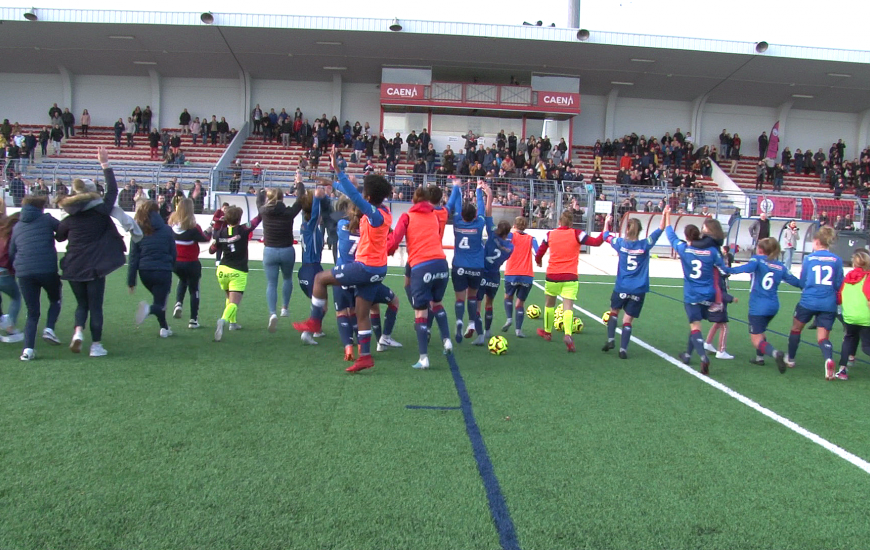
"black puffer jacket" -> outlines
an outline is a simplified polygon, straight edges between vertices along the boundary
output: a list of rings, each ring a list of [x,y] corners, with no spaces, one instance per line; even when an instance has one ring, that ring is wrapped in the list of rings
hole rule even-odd
[[[293,230],[294,220],[301,209],[298,199],[305,190],[304,184],[298,183],[296,187],[296,195],[297,199],[292,206],[287,207],[283,202],[279,202],[273,206],[263,206],[259,211],[263,229],[264,245],[270,248],[283,248],[292,247],[294,239]]]
[[[164,271],[169,272],[173,271],[177,255],[174,235],[169,226],[165,224],[158,212],[152,212],[148,217],[153,230],[151,234],[146,235],[138,242],[132,243],[128,264],[128,287],[134,287],[136,283],[136,276],[139,271]]]
[[[22,208],[20,220],[13,228],[9,249],[9,255],[17,276],[21,277],[51,273],[57,273],[58,269],[57,256],[55,245],[55,233],[58,227],[59,223],[55,218],[32,205],[27,204]]]
[[[108,168],[103,171],[106,182],[106,192],[103,198],[97,193],[80,193],[66,198],[59,204],[69,215],[58,224],[57,241],[68,240],[67,251],[60,263],[63,279],[74,281],[89,281],[100,277],[104,277],[125,264],[125,256],[126,246],[110,214],[118,194],[117,185],[112,168]]]

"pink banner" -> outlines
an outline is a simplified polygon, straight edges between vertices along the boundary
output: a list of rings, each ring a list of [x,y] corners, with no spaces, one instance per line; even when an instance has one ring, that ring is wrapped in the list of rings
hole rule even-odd
[[[765,196],[758,196],[757,201],[757,214],[759,215],[763,212],[772,217],[777,217],[794,218],[796,214],[797,199],[793,197]]]
[[[778,155],[779,139],[779,121],[777,121],[773,127],[770,134],[768,148],[766,158],[777,159]]]

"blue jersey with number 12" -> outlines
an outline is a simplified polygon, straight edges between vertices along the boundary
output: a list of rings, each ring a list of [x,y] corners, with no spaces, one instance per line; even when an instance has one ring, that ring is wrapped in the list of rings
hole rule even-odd
[[[800,280],[803,291],[799,304],[808,310],[820,312],[837,312],[837,293],[842,285],[844,277],[843,262],[839,257],[827,250],[818,250],[807,256],[803,262]]]
[[[730,274],[751,273],[751,282],[749,304],[749,315],[756,316],[775,316],[780,308],[777,290],[782,280],[793,286],[800,287],[801,283],[796,277],[789,272],[781,262],[774,260],[769,260],[765,255],[755,255],[747,263],[736,267],[726,268],[726,272]]]
[[[614,292],[635,295],[649,293],[649,268],[650,250],[655,245],[662,233],[662,229],[656,229],[646,239],[635,241],[614,237],[608,234],[605,235],[605,240],[618,252],[619,262]]]
[[[712,303],[715,299],[717,291],[716,268],[720,268],[724,270],[725,266],[720,254],[715,248],[695,248],[678,238],[672,227],[668,226],[666,230],[666,234],[672,246],[680,257],[684,273],[684,302],[690,304]]]

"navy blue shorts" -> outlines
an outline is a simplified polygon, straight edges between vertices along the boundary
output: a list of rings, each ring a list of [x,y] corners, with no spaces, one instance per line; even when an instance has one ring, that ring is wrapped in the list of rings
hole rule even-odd
[[[405,276],[406,278],[410,278],[411,274],[411,269],[410,264],[406,264],[405,269]]]
[[[689,323],[698,322],[704,320],[708,320],[709,314],[709,304],[699,304],[684,304],[685,309],[689,322]]]
[[[395,296],[394,292],[387,286],[382,282],[375,286],[379,287],[374,291],[372,303],[375,304],[388,304],[394,300]]]
[[[355,307],[355,288],[353,287],[336,286],[333,290],[334,302],[336,311],[341,311],[346,309]]]
[[[505,297],[513,297],[515,294],[517,299],[524,301],[527,299],[533,285],[533,277],[529,276],[520,276],[513,275],[509,276],[505,276]]]
[[[756,315],[748,315],[749,331],[750,334],[754,335],[765,334],[769,324],[775,316],[773,315],[768,316]]]
[[[794,318],[802,323],[807,324],[815,316],[816,325],[821,328],[830,331],[834,324],[836,317],[836,313],[830,312],[812,311],[799,304],[795,307]]]
[[[611,296],[611,310],[624,310],[625,314],[635,319],[639,318],[645,301],[645,294],[633,295],[625,293],[618,293],[614,291]]]
[[[315,276],[320,272],[323,271],[321,264],[308,264],[302,263],[298,272],[298,281],[301,289],[307,298],[311,299]]]
[[[334,267],[331,271],[333,275],[342,286],[356,286],[356,296],[373,303],[380,290],[378,286],[385,278],[387,270],[386,266],[378,268],[370,268],[357,261]]]
[[[723,303],[722,305],[722,309],[717,311],[708,310],[708,315],[707,320],[712,323],[728,323],[729,319],[727,311],[727,304]]]
[[[484,296],[488,296],[493,300],[496,296],[500,287],[501,275],[499,271],[495,272],[484,272],[482,276],[480,285],[477,294],[477,300],[483,300]]]
[[[412,307],[416,310],[424,310],[429,308],[431,302],[441,302],[447,289],[449,274],[449,268],[446,260],[433,260],[415,266],[411,271],[410,292]]]
[[[470,288],[476,291],[479,288],[482,275],[482,269],[470,269],[461,267],[453,266],[451,275],[452,277],[454,291],[461,292]]]

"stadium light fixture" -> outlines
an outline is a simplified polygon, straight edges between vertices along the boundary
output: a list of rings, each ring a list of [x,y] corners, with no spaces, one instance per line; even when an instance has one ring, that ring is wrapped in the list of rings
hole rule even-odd
[[[38,17],[35,12],[35,8],[31,8],[31,9],[25,12],[24,12],[23,16],[26,20],[31,21],[37,21]]]
[[[756,43],[755,51],[760,54],[765,52],[768,50],[769,46],[768,42],[764,41],[759,41],[761,42]]]
[[[611,81],[611,84],[614,85],[629,86],[633,86],[634,84],[633,82],[621,81]]]
[[[813,95],[801,94],[792,94],[793,99],[794,98],[809,99],[813,99],[814,97]]]
[[[579,29],[576,36],[578,40],[583,41],[587,41],[590,37],[590,31],[586,29]]]
[[[389,26],[389,30],[395,32],[403,31],[402,30],[403,28],[398,19],[399,18],[394,18],[391,25]]]
[[[852,76],[851,74],[843,73],[827,73],[827,76],[831,77],[846,78],[851,78]]]
[[[205,24],[210,25],[214,23],[214,17],[212,13],[213,12],[203,12],[200,17],[201,21]]]

